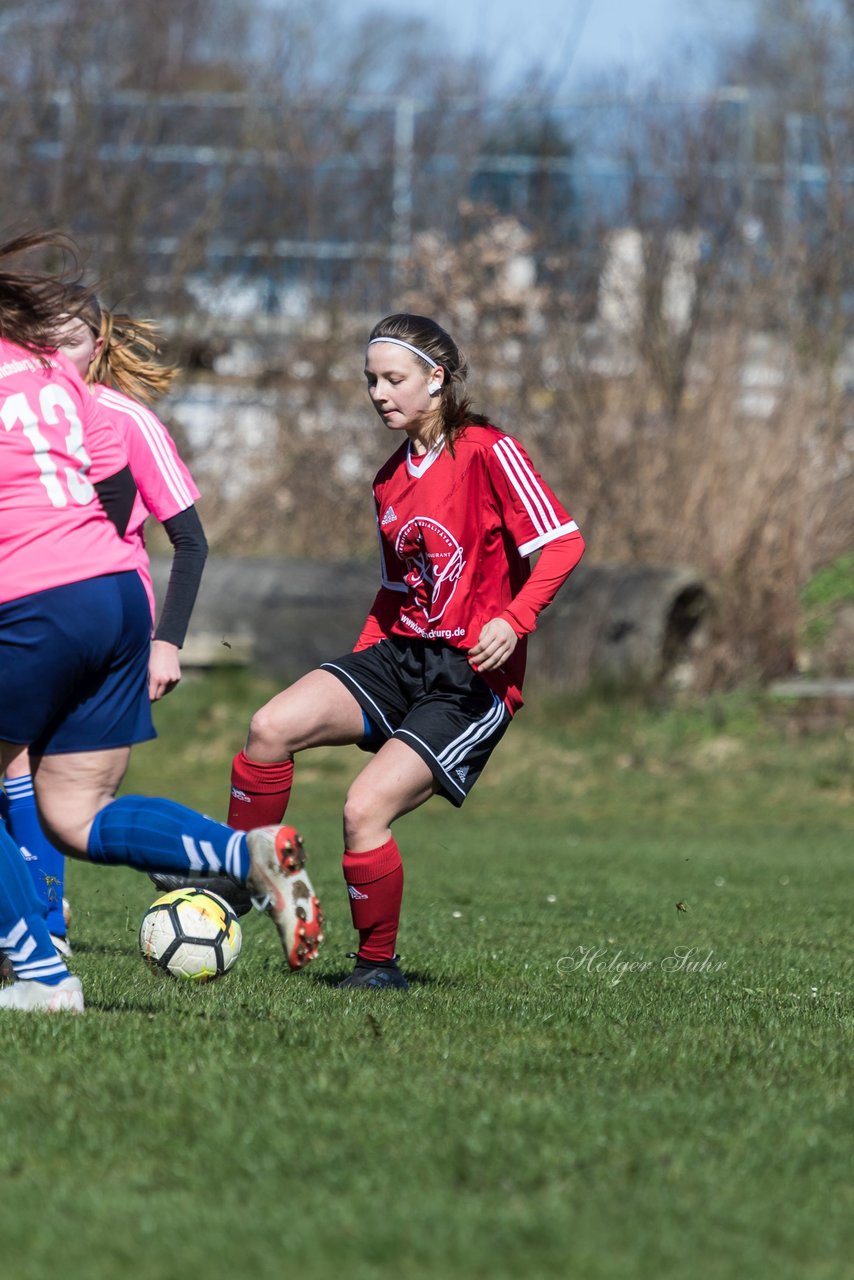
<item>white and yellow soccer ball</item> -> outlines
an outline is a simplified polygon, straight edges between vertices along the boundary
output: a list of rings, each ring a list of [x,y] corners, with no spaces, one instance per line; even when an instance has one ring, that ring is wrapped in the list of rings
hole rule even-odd
[[[240,952],[242,941],[242,930],[237,916],[223,898],[193,886],[170,892],[156,899],[144,914],[140,927],[139,942],[141,953],[149,964],[179,979],[196,982],[206,982],[222,976],[232,968]]]

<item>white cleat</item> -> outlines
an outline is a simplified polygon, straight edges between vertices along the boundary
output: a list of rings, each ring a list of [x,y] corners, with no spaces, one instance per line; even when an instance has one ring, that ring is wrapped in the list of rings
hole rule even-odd
[[[64,959],[71,957],[73,953],[72,946],[66,937],[56,934],[51,934],[51,941],[58,955]]]
[[[0,1009],[12,1009],[20,1011],[82,1013],[84,1009],[84,1000],[81,982],[76,976],[69,975],[57,984],[51,985],[33,980],[19,980],[0,992]]]
[[[247,881],[255,905],[271,916],[279,933],[289,966],[294,970],[302,969],[314,959],[323,940],[323,914],[310,881],[304,871],[305,857],[301,838],[292,826],[266,826],[247,832],[247,844],[250,856],[250,871]]]

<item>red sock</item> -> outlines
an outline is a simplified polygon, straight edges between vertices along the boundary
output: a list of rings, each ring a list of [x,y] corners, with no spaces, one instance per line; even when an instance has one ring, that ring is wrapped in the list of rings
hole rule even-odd
[[[281,762],[262,763],[251,760],[241,751],[233,759],[231,778],[231,790],[227,821],[228,825],[236,829],[246,831],[262,826],[279,824],[282,820],[290,797],[294,771],[294,759]]]
[[[403,890],[403,863],[394,837],[375,850],[356,852],[345,850],[343,857],[343,872],[348,888],[353,925],[360,934],[359,958],[376,963],[386,962],[394,958]]]

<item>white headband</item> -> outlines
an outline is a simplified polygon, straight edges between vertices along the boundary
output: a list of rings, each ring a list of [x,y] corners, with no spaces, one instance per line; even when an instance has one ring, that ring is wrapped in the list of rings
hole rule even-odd
[[[415,354],[427,363],[430,367],[436,369],[442,366],[424,352],[415,346],[401,339],[393,337],[378,337],[369,341],[368,347],[377,343],[388,343],[402,347],[410,351]]]

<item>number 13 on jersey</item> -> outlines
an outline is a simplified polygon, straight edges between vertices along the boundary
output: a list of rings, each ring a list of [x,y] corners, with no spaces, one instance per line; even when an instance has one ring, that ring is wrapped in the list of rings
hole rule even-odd
[[[95,491],[86,474],[91,464],[84,442],[83,426],[72,398],[63,387],[47,384],[38,394],[38,413],[34,410],[26,393],[16,392],[7,397],[0,406],[0,418],[7,432],[20,425],[32,448],[34,463],[51,505],[64,508],[70,501],[82,506],[92,501]],[[67,426],[63,447],[51,443],[43,428]]]

